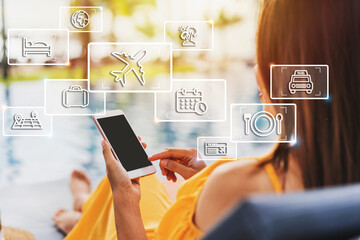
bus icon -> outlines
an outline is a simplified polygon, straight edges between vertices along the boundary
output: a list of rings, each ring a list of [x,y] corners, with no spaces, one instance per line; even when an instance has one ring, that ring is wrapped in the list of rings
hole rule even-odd
[[[295,70],[293,76],[292,74],[291,79],[289,83],[289,90],[291,94],[295,94],[298,91],[304,91],[308,94],[311,94],[313,90],[313,83],[311,80],[311,75],[308,74],[307,70]]]

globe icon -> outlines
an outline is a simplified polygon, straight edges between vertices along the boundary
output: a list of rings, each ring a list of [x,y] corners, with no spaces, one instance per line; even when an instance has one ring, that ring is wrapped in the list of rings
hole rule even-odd
[[[72,26],[78,29],[80,29],[84,28],[89,24],[90,20],[89,14],[86,11],[82,10],[77,10],[79,11],[75,11],[71,16],[71,22]]]

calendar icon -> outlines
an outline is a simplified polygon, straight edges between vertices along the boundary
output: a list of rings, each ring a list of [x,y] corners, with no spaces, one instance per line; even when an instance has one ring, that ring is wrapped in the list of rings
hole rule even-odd
[[[195,113],[199,115],[205,114],[207,111],[207,105],[203,100],[203,93],[196,88],[192,90],[186,90],[185,88],[181,88],[183,89],[176,91],[176,112],[181,113]]]

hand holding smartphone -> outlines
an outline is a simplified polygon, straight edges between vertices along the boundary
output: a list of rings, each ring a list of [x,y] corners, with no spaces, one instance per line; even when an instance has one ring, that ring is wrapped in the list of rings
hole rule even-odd
[[[94,119],[96,125],[103,137],[109,144],[112,150],[114,157],[121,162],[122,166],[125,168],[129,175],[130,179],[133,179],[152,174],[156,172],[156,170],[152,163],[148,159],[148,157],[141,143],[131,127],[124,114],[123,110],[115,110],[109,111],[104,115],[98,116],[93,116],[93,121]]]

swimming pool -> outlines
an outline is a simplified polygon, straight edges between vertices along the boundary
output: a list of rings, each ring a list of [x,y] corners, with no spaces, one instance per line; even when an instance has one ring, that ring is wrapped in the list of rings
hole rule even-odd
[[[96,179],[106,173],[101,151],[101,137],[93,122],[91,117],[69,116],[53,116],[53,135],[49,137],[2,137],[0,144],[0,186],[37,183],[67,178],[73,169],[82,169]],[[120,108],[124,111],[135,131],[148,145],[147,151],[149,155],[156,153],[167,147],[179,147],[196,148],[196,141],[198,136],[229,136],[229,121],[217,123],[154,123],[154,108],[153,94],[135,94],[123,93],[121,94],[107,94],[107,110]],[[44,106],[44,81],[12,82],[8,87],[0,84],[0,101],[9,106]],[[228,104],[238,102],[253,102],[258,101],[255,80],[248,80],[252,77],[252,68],[241,69],[241,75],[232,74],[228,79]],[[259,155],[271,148],[270,144],[238,144],[239,156]]]

